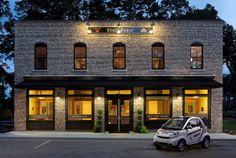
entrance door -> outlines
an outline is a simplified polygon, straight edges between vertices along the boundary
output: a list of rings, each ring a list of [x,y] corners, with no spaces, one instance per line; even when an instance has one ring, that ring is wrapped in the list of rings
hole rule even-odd
[[[130,128],[131,108],[131,97],[129,96],[108,96],[107,99],[107,130],[110,132],[129,132]]]

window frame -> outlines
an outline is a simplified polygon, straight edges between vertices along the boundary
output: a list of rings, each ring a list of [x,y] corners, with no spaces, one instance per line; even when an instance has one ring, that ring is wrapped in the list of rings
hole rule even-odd
[[[87,45],[85,43],[79,42],[77,43],[75,43],[74,46],[74,70],[86,70],[87,68]],[[81,47],[85,48],[85,56],[83,57],[76,57],[76,52],[75,51],[76,47]],[[85,59],[85,68],[76,68],[76,59]]]
[[[144,113],[144,121],[149,121],[147,122],[151,121],[149,122],[154,121],[162,121],[160,120],[147,120],[146,117],[146,110],[147,104],[146,100],[147,102],[147,97],[152,96],[157,97],[161,96],[160,97],[164,96],[168,96],[170,100],[169,99],[170,107],[170,111],[169,118],[166,118],[166,121],[171,118],[172,118],[173,103],[172,94],[172,89],[170,88],[144,88],[144,111],[143,109]],[[170,92],[170,94],[146,94],[146,90],[169,90]]]
[[[54,122],[55,124],[55,89],[49,88],[29,88],[27,89],[26,90],[26,94],[27,100],[26,99],[27,106],[27,108],[26,113],[27,111],[26,118],[27,122]],[[48,96],[52,97],[53,103],[53,111],[52,120],[30,120],[29,117],[29,112],[30,104],[29,106],[30,102],[29,101],[30,97],[36,98],[37,97],[50,97]],[[52,90],[53,92],[52,96],[51,94],[49,95],[45,94],[41,95],[36,94],[36,95],[29,94],[30,89],[31,90]]]
[[[153,70],[161,70],[165,69],[165,45],[163,43],[157,42],[153,44],[152,43],[151,56],[151,66]],[[154,57],[153,52],[154,47],[162,47],[163,49],[163,56],[161,57]],[[162,68],[154,68],[153,65],[153,60],[156,59],[163,59],[163,63]]]
[[[183,116],[187,116],[185,114],[185,97],[192,97],[197,96],[208,97],[208,115],[207,113],[208,118],[206,119],[208,119],[208,123],[207,124],[208,128],[211,128],[211,89],[209,88],[204,87],[198,88],[191,87],[187,88],[183,88],[182,95],[183,93],[183,105],[182,110]],[[200,90],[202,89],[206,89],[208,90],[208,94],[185,94],[185,90]]]
[[[204,69],[204,64],[203,61],[204,63],[203,57],[204,59],[204,49],[203,51],[204,47],[203,49],[203,44],[199,42],[194,42],[196,43],[192,43],[190,47],[190,69],[195,70],[199,70]],[[192,58],[199,59],[199,57],[192,57],[192,52],[191,54],[192,47],[195,47],[193,46],[201,47],[202,52],[200,53],[202,53],[201,56],[201,63],[202,67],[200,68],[192,68],[191,61]]]
[[[116,43],[114,43],[113,46],[113,69],[116,70],[125,70],[126,68],[126,45],[124,43],[118,42]],[[115,57],[115,47],[123,47],[124,49],[124,57]],[[124,68],[116,68],[115,65],[115,58],[119,58],[117,59],[123,58],[124,62]]]
[[[48,49],[47,44],[46,44],[42,42],[38,42],[40,43],[36,43],[34,46],[34,69],[37,70],[47,70],[48,68]],[[46,64],[45,68],[38,68],[36,63],[38,62],[36,62],[38,58],[37,56],[37,52],[36,51],[37,47],[46,47],[46,58],[45,56],[46,60]]]
[[[66,103],[65,101],[66,105],[65,105],[66,107],[66,116],[65,121],[68,122],[81,122],[94,121],[94,89],[90,88],[69,88],[65,90],[66,94]],[[92,119],[90,120],[69,120],[68,113],[69,97],[91,97],[92,99]],[[69,90],[91,90],[92,92],[92,94],[76,94],[70,95],[68,94]]]

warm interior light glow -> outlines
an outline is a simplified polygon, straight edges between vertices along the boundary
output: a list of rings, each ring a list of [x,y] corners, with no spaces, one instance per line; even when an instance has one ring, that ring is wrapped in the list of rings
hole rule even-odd
[[[87,30],[87,31],[90,35],[91,31],[91,30]]]
[[[61,97],[56,97],[56,100],[59,100],[60,98]]]

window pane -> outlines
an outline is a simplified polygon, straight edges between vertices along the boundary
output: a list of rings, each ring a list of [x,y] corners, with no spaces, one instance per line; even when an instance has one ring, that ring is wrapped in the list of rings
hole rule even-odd
[[[164,55],[164,47],[162,46],[153,46],[152,52],[153,50],[152,55],[154,58],[157,57],[163,57]]]
[[[29,100],[29,120],[53,120],[53,97],[30,97]]]
[[[92,97],[68,97],[68,120],[92,120]]]
[[[203,67],[202,62],[202,58],[191,58],[191,68],[194,69],[201,69]]]
[[[85,58],[76,58],[75,61],[75,69],[86,69],[86,62]]]
[[[206,89],[187,89],[189,90],[185,90],[185,94],[208,94],[208,90]]]
[[[47,47],[36,47],[36,57],[47,57]]]
[[[53,90],[29,90],[29,95],[53,95]]]
[[[163,89],[162,90],[160,89],[158,90],[146,90],[146,94],[170,94],[170,90],[169,90],[165,89],[167,90]]]
[[[86,57],[86,47],[75,47],[75,57]]]
[[[191,46],[191,57],[202,57],[202,46]]]
[[[123,58],[114,58],[114,68],[119,69],[124,69],[125,67],[125,59]]]
[[[152,68],[155,69],[163,69],[164,67],[164,65],[163,58],[153,58],[152,61]]]
[[[46,69],[47,67],[47,58],[45,58],[39,57],[41,58],[37,57],[35,63],[36,70],[37,69]]]
[[[126,48],[122,47],[115,46],[114,49],[114,57],[125,57],[124,53],[124,49]]]
[[[159,120],[166,119],[170,117],[170,97],[168,96],[150,96],[146,97],[146,120]]]
[[[189,96],[185,97],[185,106],[184,111],[186,112],[184,112],[186,116],[197,116],[203,118],[208,118],[208,97],[197,96],[197,95],[195,96],[191,96],[191,97]]]
[[[131,90],[107,90],[107,95],[119,95],[117,94],[126,95],[131,95]]]
[[[92,90],[68,90],[68,95],[92,95]]]

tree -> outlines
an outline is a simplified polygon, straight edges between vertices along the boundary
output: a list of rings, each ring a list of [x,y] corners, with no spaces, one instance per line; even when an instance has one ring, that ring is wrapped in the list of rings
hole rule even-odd
[[[163,19],[182,19],[189,10],[190,9],[189,2],[186,0],[161,0],[160,5],[161,9],[161,13],[163,17]]]
[[[36,20],[79,20],[85,18],[79,15],[83,15],[80,9],[84,6],[82,5],[85,4],[86,0],[36,0],[22,0],[16,2],[16,8],[17,14],[19,19]]]
[[[10,13],[9,2],[6,0],[2,1],[0,1],[0,110],[2,110],[8,108],[13,107],[13,103],[12,105],[7,104],[13,101],[12,95],[7,99],[6,93],[6,89],[13,86],[13,74],[8,72],[7,71],[8,66],[7,64],[7,60],[12,59],[13,55],[14,43],[13,24],[13,20],[11,12]]]
[[[218,17],[218,13],[217,10],[215,10],[214,6],[210,5],[211,4],[206,4],[205,8],[201,9],[196,9],[195,7],[191,7],[183,18],[184,19],[199,20],[214,20],[221,19]]]

